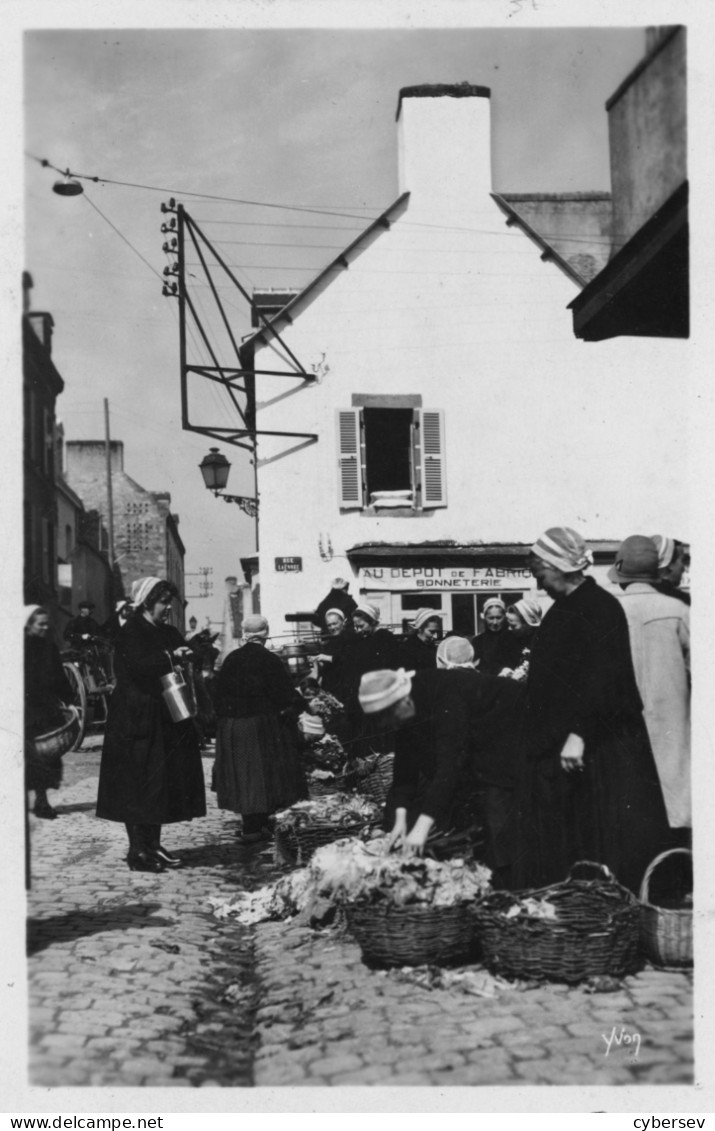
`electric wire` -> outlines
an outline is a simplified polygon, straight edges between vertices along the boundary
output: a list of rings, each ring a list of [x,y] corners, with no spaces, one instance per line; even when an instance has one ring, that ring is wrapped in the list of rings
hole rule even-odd
[[[49,167],[61,175],[92,182],[134,188],[226,203],[232,203],[254,207],[261,207],[354,219],[364,223],[369,222],[368,217],[337,211],[338,206],[316,206],[284,204],[189,191],[124,181],[93,175],[79,173],[69,170],[63,170],[48,160],[26,152],[27,157],[45,167]],[[509,233],[497,233],[483,229],[405,220],[403,224],[412,227],[428,228],[442,231],[473,232],[490,235],[500,235]],[[567,239],[580,242],[597,242],[610,243],[610,237],[596,237],[570,236],[560,233],[539,233],[544,238]],[[241,221],[204,219],[205,223],[250,223]],[[375,211],[374,206],[362,205],[350,205],[345,207]],[[473,214],[493,215],[493,209],[475,209]],[[629,233],[614,233],[614,239],[629,238]],[[514,208],[518,221],[530,222]],[[645,214],[644,209],[629,211],[634,216]],[[275,226],[295,226],[302,227],[303,225],[288,224]],[[258,222],[250,222],[254,226]]]
[[[210,194],[124,181],[99,176],[80,173],[69,169],[63,170],[53,164],[48,160],[26,152],[26,156],[43,166],[48,167],[63,176],[79,180],[86,180],[95,183],[108,184],[176,195],[228,203],[269,208],[356,219],[363,221],[364,217],[342,212],[300,205],[290,205]],[[353,206],[366,208],[369,206]]]

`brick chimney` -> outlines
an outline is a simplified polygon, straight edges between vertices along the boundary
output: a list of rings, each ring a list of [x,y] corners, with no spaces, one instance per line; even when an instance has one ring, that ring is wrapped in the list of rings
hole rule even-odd
[[[484,196],[492,191],[491,162],[490,89],[465,83],[412,86],[401,89],[398,106],[398,168],[400,193],[409,192],[411,206],[464,211],[473,210]]]

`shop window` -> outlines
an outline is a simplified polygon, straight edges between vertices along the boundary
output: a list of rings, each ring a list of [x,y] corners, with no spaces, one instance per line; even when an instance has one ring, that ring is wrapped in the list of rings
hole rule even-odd
[[[401,509],[422,510],[446,506],[446,493],[444,447],[444,413],[440,410],[429,410],[419,407],[380,403],[363,405],[338,411],[339,480],[340,506],[346,509]]]
[[[428,593],[422,591],[412,594],[403,594],[401,598],[401,608],[405,611],[414,611],[424,608],[430,608],[438,610],[442,610],[442,596],[438,593]]]

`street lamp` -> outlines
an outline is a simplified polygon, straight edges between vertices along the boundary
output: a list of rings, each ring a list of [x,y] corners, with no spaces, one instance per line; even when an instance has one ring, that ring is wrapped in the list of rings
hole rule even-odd
[[[258,511],[258,500],[250,497],[238,496],[223,493],[228,477],[231,465],[225,456],[216,448],[211,448],[209,453],[203,459],[199,465],[206,488],[213,492],[215,496],[229,502],[235,502],[248,516],[256,518]]]
[[[84,191],[83,187],[79,181],[72,178],[68,168],[64,175],[64,180],[59,180],[54,183],[53,190],[56,194],[63,196],[74,196],[82,194]]]

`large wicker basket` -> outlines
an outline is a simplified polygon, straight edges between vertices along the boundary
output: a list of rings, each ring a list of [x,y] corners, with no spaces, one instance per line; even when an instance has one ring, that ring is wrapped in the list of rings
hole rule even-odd
[[[623,976],[638,969],[642,964],[639,948],[639,905],[634,895],[619,884],[604,865],[581,862],[572,869],[585,865],[602,870],[598,879],[575,879],[571,873],[566,881],[544,888],[514,893],[496,892],[474,907],[474,917],[484,963],[492,970],[510,977],[575,983],[594,975]],[[558,918],[550,919],[521,915],[508,919],[505,914],[518,901],[527,898],[547,901],[555,906]]]
[[[365,960],[371,965],[393,966],[433,964],[439,965],[465,963],[472,954],[474,935],[473,913],[470,904],[442,907],[414,904],[399,906],[381,901],[372,903],[355,903],[346,908],[347,926],[359,944]]]
[[[649,901],[649,884],[654,871],[666,858],[676,854],[691,857],[690,851],[683,848],[675,848],[662,853],[653,860],[645,872],[640,891],[640,939],[643,952],[654,965],[679,968],[692,966],[693,960],[693,908],[669,908],[656,905]]]
[[[363,818],[353,819],[348,817],[339,822],[314,821],[296,825],[284,826],[276,825],[274,832],[275,856],[287,864],[302,866],[307,863],[318,848],[342,838],[357,835],[367,835],[375,825],[374,821]]]
[[[394,753],[386,753],[378,756],[375,762],[369,766],[366,773],[361,775],[359,770],[356,783],[356,787],[360,793],[370,798],[378,804],[384,806],[386,802],[387,796],[392,784],[394,768]]]
[[[33,737],[32,741],[33,753],[39,761],[52,761],[69,751],[73,743],[80,725],[79,711],[72,705],[61,707],[61,712],[64,717],[64,721],[62,725],[47,733]]]

